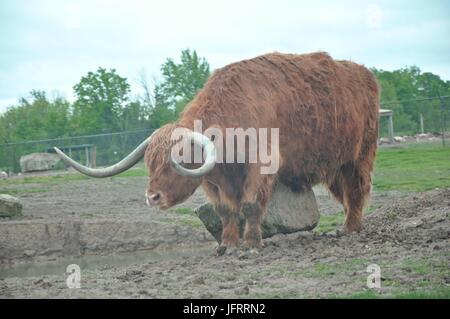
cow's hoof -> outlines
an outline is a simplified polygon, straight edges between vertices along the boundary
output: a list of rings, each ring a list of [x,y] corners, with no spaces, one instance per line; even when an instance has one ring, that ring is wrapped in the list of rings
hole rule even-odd
[[[249,248],[246,253],[250,257],[255,257],[259,256],[261,252],[261,248]]]
[[[356,223],[354,224],[345,224],[344,227],[344,231],[347,235],[361,232],[363,229],[363,225],[360,223]]]
[[[227,247],[223,245],[219,245],[216,250],[217,255],[220,256],[224,255],[227,250]]]
[[[260,252],[262,252],[258,249],[245,247],[241,247],[237,253],[237,258],[241,260],[248,259],[253,259],[260,256]]]
[[[253,240],[255,239],[248,240],[248,239],[244,241],[243,246],[245,248],[248,250],[249,250],[253,249],[258,250],[262,249],[263,245],[263,243],[261,239]]]
[[[220,245],[216,250],[218,256],[227,255],[236,255],[237,253],[240,249],[240,247],[236,245],[230,246]]]

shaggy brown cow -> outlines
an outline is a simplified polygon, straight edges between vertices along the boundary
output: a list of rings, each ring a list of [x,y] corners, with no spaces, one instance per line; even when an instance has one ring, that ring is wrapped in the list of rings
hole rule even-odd
[[[195,98],[186,108],[178,122],[163,126],[141,145],[126,159],[112,167],[104,169],[89,169],[71,160],[59,151],[64,160],[85,174],[98,177],[111,176],[134,165],[144,154],[150,177],[150,184],[146,194],[148,202],[165,209],[184,201],[201,185],[209,198],[214,204],[223,224],[222,242],[217,252],[222,253],[229,247],[239,243],[239,232],[236,222],[239,211],[246,217],[246,227],[243,235],[244,243],[251,247],[261,247],[261,223],[276,180],[289,186],[293,191],[301,191],[319,183],[325,184],[337,200],[344,206],[346,215],[345,229],[349,232],[362,230],[362,210],[369,195],[371,186],[371,174],[377,146],[379,99],[379,89],[374,75],[366,68],[353,62],[333,60],[328,54],[320,52],[300,55],[273,53],[234,63],[216,71]],[[171,160],[170,151],[175,142],[170,137],[176,128],[183,127],[192,130],[194,120],[201,120],[204,128],[217,127],[225,132],[225,128],[279,128],[279,146],[280,168],[277,174],[262,175],[259,170],[261,163],[233,164],[219,164],[193,169],[192,163],[187,169]],[[208,147],[203,140],[200,145]],[[194,143],[199,143],[197,138],[193,138]]]

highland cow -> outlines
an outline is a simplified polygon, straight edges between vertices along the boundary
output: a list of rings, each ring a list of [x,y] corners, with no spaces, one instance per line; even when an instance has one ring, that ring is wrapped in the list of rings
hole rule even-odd
[[[126,158],[116,165],[101,169],[87,168],[75,162],[58,150],[63,159],[82,173],[96,177],[112,176],[129,168],[144,156],[149,171],[150,183],[145,194],[148,204],[166,209],[187,199],[200,185],[213,204],[223,223],[222,241],[218,249],[219,254],[224,253],[227,248],[237,246],[241,240],[237,224],[238,214],[242,213],[246,220],[243,236],[244,245],[257,248],[262,246],[261,223],[275,183],[279,182],[288,186],[296,193],[320,183],[325,184],[333,195],[344,207],[346,217],[344,227],[347,232],[361,231],[362,227],[362,211],[371,190],[371,174],[377,147],[379,100],[379,87],[373,74],[366,68],[353,62],[333,60],[327,53],[318,52],[304,55],[273,53],[231,64],[215,71],[204,87],[187,107],[177,122],[163,126]],[[194,120],[201,120],[204,128],[217,128],[225,133],[225,128],[279,128],[279,170],[274,174],[260,174],[261,163],[217,163],[207,158],[203,164],[181,164],[172,159],[171,149],[177,142],[171,137],[175,129],[182,128],[193,130]],[[191,134],[189,138],[199,147],[214,153],[214,144],[210,139],[200,134]]]

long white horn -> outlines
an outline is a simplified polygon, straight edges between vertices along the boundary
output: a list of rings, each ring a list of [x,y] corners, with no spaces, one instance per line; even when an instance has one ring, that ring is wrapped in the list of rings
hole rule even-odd
[[[58,147],[53,147],[56,152],[67,165],[71,166],[78,171],[86,175],[97,178],[103,178],[113,176],[121,173],[127,170],[133,166],[143,158],[145,154],[146,149],[152,136],[157,130],[152,133],[152,135],[143,142],[140,145],[121,161],[109,167],[101,168],[96,169],[85,166],[75,161],[64,153]]]
[[[210,139],[204,135],[200,133],[190,131],[185,138],[189,138],[189,142],[193,142],[197,145],[204,148],[203,149],[205,156],[205,160],[202,166],[198,168],[194,169],[188,169],[179,164],[173,157],[172,151],[170,159],[173,167],[180,175],[192,177],[200,177],[205,175],[211,171],[214,167],[216,163],[216,152],[214,143]]]

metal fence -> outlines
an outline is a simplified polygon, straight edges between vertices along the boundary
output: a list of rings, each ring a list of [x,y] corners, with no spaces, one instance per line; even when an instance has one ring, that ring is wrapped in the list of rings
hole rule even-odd
[[[27,154],[38,152],[48,152],[55,146],[59,147],[68,152],[75,160],[92,165],[103,166],[110,165],[120,160],[130,152],[153,132],[153,128],[135,131],[108,133],[85,136],[64,137],[60,138],[0,144],[0,171],[15,172],[20,172],[20,157]],[[450,96],[416,99],[385,103],[381,105],[381,109],[388,109],[393,111],[391,134],[397,136],[413,136],[423,133],[431,133],[436,138],[441,139],[444,146],[450,144],[449,124],[450,120]],[[380,117],[380,137],[389,137],[389,117]],[[94,162],[91,156],[95,153]]]
[[[38,152],[48,152],[52,150],[54,146],[60,147],[65,151],[70,150],[70,154],[75,160],[92,165],[103,166],[110,165],[120,160],[130,152],[153,132],[153,129],[142,130],[123,132],[98,134],[86,136],[79,136],[20,142],[14,143],[0,144],[0,170],[11,172],[20,172],[20,157],[27,154]],[[95,150],[95,159],[94,164],[92,161],[92,150]],[[60,164],[62,169],[64,164]]]
[[[381,106],[382,109],[388,109],[393,111],[393,136],[415,136],[427,133],[432,134],[433,136],[441,139],[444,146],[450,144],[450,131],[449,127],[450,117],[450,96],[421,98],[384,103]],[[379,131],[380,137],[389,137],[389,117],[380,117],[380,129]]]

